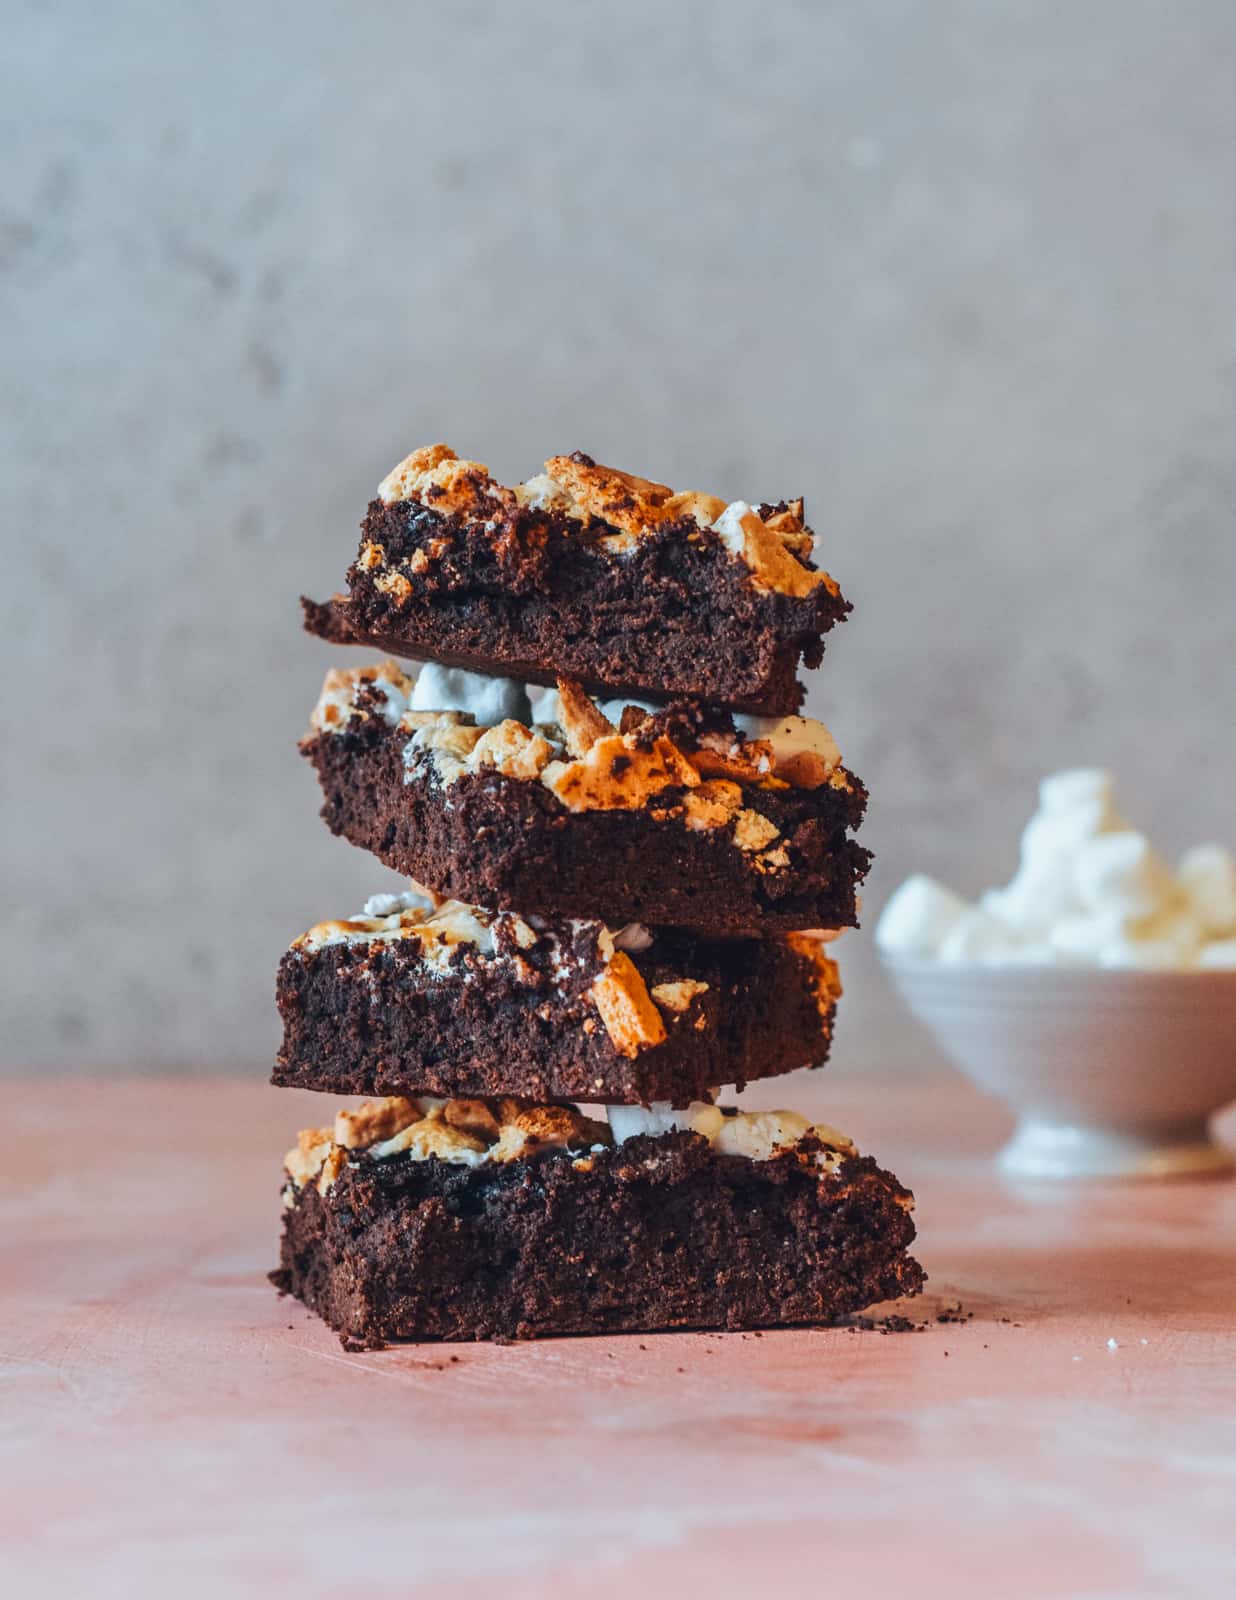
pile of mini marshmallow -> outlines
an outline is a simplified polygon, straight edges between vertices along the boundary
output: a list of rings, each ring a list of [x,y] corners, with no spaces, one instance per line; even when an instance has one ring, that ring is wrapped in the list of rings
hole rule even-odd
[[[974,905],[926,875],[911,876],[889,900],[876,929],[876,943],[886,953],[932,959],[946,964],[1023,965],[1043,964],[1155,969],[1236,968],[1236,857],[1219,845],[1203,845],[1187,852],[1174,873],[1145,837],[1127,824],[1114,808],[1110,775],[1098,770],[1072,770],[1046,778],[1040,785],[1040,806],[1022,833],[1019,870],[1007,886],[986,891]]]

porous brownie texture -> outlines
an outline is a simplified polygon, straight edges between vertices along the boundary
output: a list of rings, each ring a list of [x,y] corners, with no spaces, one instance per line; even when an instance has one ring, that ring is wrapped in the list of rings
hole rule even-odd
[[[817,942],[791,936],[762,940],[704,941],[679,930],[653,930],[650,948],[605,957],[612,944],[601,924],[583,922],[528,932],[534,940],[487,955],[468,943],[454,946],[445,971],[424,962],[417,937],[292,947],[280,963],[276,993],[285,1033],[272,1079],[275,1084],[350,1094],[474,1096],[509,1094],[536,1099],[679,1105],[711,1098],[714,1088],[824,1064],[828,1054],[839,984],[836,967]]]
[[[429,763],[405,766],[406,732],[370,716],[330,733],[313,733],[300,746],[318,773],[325,800],[321,815],[332,831],[442,895],[484,905],[560,917],[594,917],[601,907],[611,921],[687,927],[717,934],[858,926],[856,891],[869,866],[870,854],[846,834],[861,821],[867,794],[857,778],[805,791],[788,787],[760,792],[759,807],[784,850],[785,866],[767,872],[736,842],[732,829],[688,826],[680,809],[686,791],[663,789],[654,802],[636,809],[569,810],[544,783],[509,777],[493,768],[467,773],[444,786]]]
[[[483,467],[452,458],[408,475],[390,493],[410,493],[406,483],[417,483],[419,498],[373,500],[362,527],[360,553],[347,573],[348,593],[324,604],[304,600],[305,627],[324,639],[546,684],[565,674],[596,690],[656,697],[688,697],[763,715],[791,715],[803,701],[797,666],[817,667],[823,654],[822,636],[851,609],[831,579],[814,568],[800,501],[765,504],[750,510],[761,551],[743,558],[708,524],[725,505],[709,495],[672,495],[670,489],[599,466],[584,455],[552,458],[549,498],[530,501],[490,480]],[[438,492],[430,479],[454,471],[449,492]],[[766,572],[760,554],[774,558],[778,570]],[[410,459],[433,459],[434,446]]]
[[[846,1155],[834,1166],[817,1166],[818,1141],[812,1136],[764,1161],[719,1154],[696,1132],[641,1135],[582,1158],[556,1148],[514,1162],[468,1165],[351,1153],[327,1188],[311,1182],[285,1192],[284,1233],[276,1286],[304,1301],[351,1345],[374,1348],[394,1339],[477,1340],[698,1328],[749,1328],[827,1323],[922,1287],[923,1270],[907,1252],[915,1233],[908,1192],[870,1158]]]

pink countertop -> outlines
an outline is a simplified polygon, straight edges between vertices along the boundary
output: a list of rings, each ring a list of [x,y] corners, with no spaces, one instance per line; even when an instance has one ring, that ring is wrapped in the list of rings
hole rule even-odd
[[[228,1081],[17,1084],[6,1089],[11,1128],[3,1186],[3,1495],[4,1593],[15,1596],[362,1596],[763,1595],[787,1579],[816,1594],[858,1581],[866,1595],[935,1594],[1004,1600],[1231,1594],[1236,1570],[1236,1184],[1014,1192],[997,1181],[988,1157],[1007,1128],[1002,1113],[953,1081],[890,1086],[824,1075],[747,1098],[792,1104],[844,1127],[918,1191],[919,1254],[930,1274],[927,1332],[894,1335],[846,1330],[553,1341],[519,1347],[420,1346],[354,1356],[297,1303],[278,1300],[263,1278],[275,1259],[280,1158],[296,1126],[321,1119],[313,1097]],[[972,1317],[960,1325],[933,1319],[957,1300]]]

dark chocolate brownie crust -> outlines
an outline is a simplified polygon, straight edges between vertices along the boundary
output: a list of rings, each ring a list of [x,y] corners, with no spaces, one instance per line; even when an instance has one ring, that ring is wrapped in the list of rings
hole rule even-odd
[[[685,518],[642,536],[636,549],[619,560],[600,552],[596,540],[616,530],[600,522],[587,530],[561,513],[514,510],[499,545],[477,524],[405,501],[389,505],[375,499],[362,526],[362,547],[379,544],[387,557],[381,572],[354,563],[348,573],[349,597],[321,604],[302,601],[307,631],[334,643],[368,645],[392,654],[547,684],[564,675],[611,694],[695,698],[761,715],[795,714],[804,697],[797,666],[818,667],[823,651],[820,635],[846,616],[850,604],[822,584],[807,596],[761,592],[717,537]],[[437,553],[403,595],[395,595],[376,586],[384,573],[434,546]]]
[[[473,1340],[715,1327],[732,1329],[826,1323],[922,1287],[923,1269],[906,1253],[916,1233],[900,1183],[868,1157],[845,1158],[835,1174],[824,1173],[810,1160],[811,1139],[765,1162],[715,1153],[698,1133],[638,1137],[588,1157],[583,1171],[566,1151],[552,1150],[516,1162],[468,1167],[441,1161],[355,1156],[323,1195],[313,1182],[294,1192],[285,1220],[277,1287],[302,1299],[349,1343],[375,1348],[392,1339]]]
[[[707,984],[681,1007],[656,1001],[665,1036],[661,1042],[623,1050],[600,1017],[590,989],[602,969],[595,939],[600,925],[581,925],[567,962],[545,940],[498,960],[483,958],[472,946],[458,945],[445,975],[426,966],[416,938],[289,949],[280,963],[276,995],[285,1030],[272,1083],[344,1094],[465,1097],[512,1095],[536,1100],[685,1105],[710,1098],[714,1088],[824,1064],[829,1050],[836,992],[835,966],[781,939],[703,942],[686,933],[657,930],[652,948],[629,956],[648,993],[662,985]]]
[[[789,869],[765,874],[723,829],[690,828],[672,814],[676,792],[665,791],[655,809],[569,811],[545,785],[490,771],[470,772],[444,787],[425,764],[405,769],[403,751],[408,735],[373,716],[331,733],[309,735],[299,747],[316,768],[326,801],[321,813],[330,830],[444,896],[479,904],[556,917],[595,917],[600,909],[612,924],[632,921],[725,934],[857,926],[856,891],[872,859],[867,851],[846,835],[862,818],[867,792],[850,776],[849,786],[760,791],[759,807],[785,840]]]

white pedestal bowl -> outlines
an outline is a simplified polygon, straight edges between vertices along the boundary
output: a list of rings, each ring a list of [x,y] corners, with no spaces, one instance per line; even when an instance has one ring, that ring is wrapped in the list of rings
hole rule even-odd
[[[1132,971],[1089,968],[956,966],[915,958],[884,956],[884,965],[896,990],[948,1058],[979,1087],[1002,1100],[1018,1114],[1018,1128],[998,1159],[1008,1175],[1026,1179],[1153,1179],[1232,1171],[1234,1156],[1211,1137],[1209,1119],[1236,1096],[1236,971]]]

